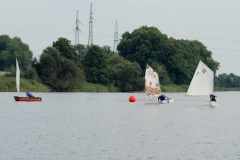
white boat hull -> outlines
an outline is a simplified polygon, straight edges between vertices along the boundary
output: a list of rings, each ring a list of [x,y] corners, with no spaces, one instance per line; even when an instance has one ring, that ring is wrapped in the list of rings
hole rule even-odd
[[[220,104],[218,102],[214,101],[206,101],[204,105],[207,106],[218,106]]]
[[[167,99],[162,101],[160,100],[157,102],[160,104],[164,104],[173,103],[174,101],[174,99],[172,98]]]

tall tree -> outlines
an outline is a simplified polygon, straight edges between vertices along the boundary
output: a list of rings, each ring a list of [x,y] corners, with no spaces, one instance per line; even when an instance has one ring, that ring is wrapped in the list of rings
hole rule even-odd
[[[109,78],[110,83],[124,92],[131,91],[142,91],[144,87],[144,79],[145,78],[141,77],[141,69],[139,64],[135,62],[131,62],[125,59],[117,54],[112,55],[107,61],[108,67],[107,65],[108,70]]]
[[[162,65],[158,63],[154,62],[148,64],[157,72],[159,76],[159,80],[161,85],[166,85],[171,83],[171,80],[167,71],[165,67],[165,66]]]
[[[143,26],[138,29],[134,30],[132,33],[126,32],[122,35],[122,38],[117,48],[119,52],[119,55],[121,55],[132,62],[136,61],[140,64],[142,71],[143,69],[142,75],[144,75],[145,71],[146,64],[150,62],[148,61],[153,61],[157,62],[167,56],[165,51],[164,53],[164,48],[166,44],[167,39],[168,39],[166,35],[162,34],[157,28],[153,27],[152,27]]]
[[[108,83],[109,85],[108,76],[106,62],[106,56],[103,51],[99,46],[95,45],[94,45],[90,47],[86,55],[84,56],[82,61],[86,77],[86,80],[91,83],[95,83],[107,85]]]
[[[80,59],[84,57],[83,56],[86,54],[87,50],[87,47],[86,46],[82,44],[77,44],[79,45],[74,45],[74,49],[78,55],[78,56]]]
[[[47,47],[43,52],[40,58],[39,64],[36,64],[36,62],[35,62],[35,66],[37,66],[38,72],[43,82],[50,87],[52,91],[72,91],[76,86],[81,85],[82,82],[84,82],[84,73],[77,65],[74,61],[64,57],[59,51],[59,50],[53,47]]]
[[[101,48],[105,54],[110,56],[114,54],[114,52],[112,52],[111,47],[106,45],[102,47]]]
[[[8,69],[12,66],[15,66],[16,62],[16,58],[18,59],[19,67],[24,70],[31,66],[32,55],[33,55],[29,48],[29,46],[21,41],[21,39],[17,37],[11,38],[7,35],[1,35],[0,38],[0,70],[4,70]]]
[[[215,84],[216,83],[215,85],[217,86],[229,88],[240,87],[240,77],[232,73],[231,73],[228,75],[225,73],[221,74],[219,74],[217,78],[216,76]]]
[[[59,38],[58,39],[55,43],[54,41],[52,46],[58,49],[62,56],[68,59],[73,61],[77,64],[80,65],[80,60],[78,55],[74,49],[75,48],[71,45],[71,41],[65,38],[61,38],[63,37]]]
[[[206,48],[202,43],[198,41],[178,40],[173,38],[169,38],[164,34],[161,33],[157,28],[153,27],[142,26],[131,33],[127,32],[124,33],[118,47],[119,54],[121,55],[133,63],[135,61],[140,64],[142,71],[142,75],[144,75],[146,63],[150,64],[154,62],[158,63],[164,68],[165,68],[172,82],[176,84],[189,84],[196,68],[198,64],[199,60],[201,60],[211,68],[214,72],[219,68],[219,63],[213,60],[211,62],[212,56],[211,58],[212,53],[206,49]]]

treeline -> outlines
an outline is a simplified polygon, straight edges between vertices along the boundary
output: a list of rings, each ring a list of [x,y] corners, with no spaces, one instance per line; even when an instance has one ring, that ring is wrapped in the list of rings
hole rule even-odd
[[[133,33],[126,32],[122,35],[122,39],[117,48],[120,54],[125,58],[130,61],[136,61],[140,66],[142,70],[142,75],[144,75],[145,67],[147,63],[151,65],[155,70],[157,68],[162,83],[165,84],[173,83],[178,85],[185,84],[189,84],[191,80],[197,66],[200,60],[201,60],[210,68],[216,73],[219,67],[219,62],[214,61],[212,57],[212,53],[200,42],[196,40],[192,41],[186,40],[177,40],[171,37],[169,39],[166,34],[162,34],[156,27],[150,27],[144,26],[137,29],[132,32]]]
[[[39,58],[32,58],[32,53],[29,49],[28,45],[23,43],[20,38],[16,37],[12,38],[6,35],[0,35],[0,70],[11,72],[14,77],[15,67],[15,60],[17,57],[21,71],[21,77],[37,81],[49,86],[52,91],[62,92],[63,91],[72,91],[82,87],[86,82],[96,84],[104,85],[110,88],[114,87],[123,92],[134,91],[142,91],[144,87],[144,83],[145,67],[147,63],[158,72],[161,85],[177,84],[178,85],[188,85],[191,80],[200,59],[216,73],[219,67],[219,62],[213,61],[211,51],[207,50],[205,46],[200,42],[196,40],[192,41],[186,40],[177,40],[173,38],[161,33],[157,28],[153,27],[142,26],[131,33],[125,32],[122,36],[118,45],[117,50],[118,54],[111,51],[111,47],[107,46],[101,47],[97,45],[88,46],[81,44],[75,46],[67,39],[61,37],[50,46],[44,49]],[[215,83],[219,86],[223,82],[219,80]]]
[[[228,76],[225,72],[224,74],[220,74],[216,77],[215,78],[215,86],[229,88],[240,88],[240,76],[234,75],[236,74],[230,73]]]
[[[101,47],[94,45],[89,47],[84,45],[72,46],[69,40],[65,38],[60,38],[50,46],[44,49],[39,59],[35,58],[31,61],[32,53],[29,49],[28,45],[21,42],[20,38],[16,37],[12,39],[6,35],[0,35],[0,70],[6,71],[10,73],[6,75],[15,77],[15,69],[16,59],[17,57],[21,72],[21,78],[29,79],[40,82],[50,87],[51,91],[59,92],[75,90],[79,88],[84,88],[85,82],[105,85],[111,90],[117,90],[115,88],[120,91],[126,92],[129,91],[139,91],[143,89],[144,81],[143,77],[141,77],[141,70],[139,65],[135,62],[131,62],[118,55],[113,53],[110,49],[110,47],[105,46]],[[30,63],[21,57],[26,53],[29,58]],[[76,48],[82,47],[84,53]],[[14,41],[19,41],[20,45]],[[18,47],[18,50],[13,49]],[[13,44],[15,45],[8,45]]]

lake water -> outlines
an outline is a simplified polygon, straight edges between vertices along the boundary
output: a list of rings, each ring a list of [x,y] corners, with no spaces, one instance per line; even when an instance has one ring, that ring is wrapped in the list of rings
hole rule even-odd
[[[13,96],[18,93],[8,93],[0,92],[0,160],[31,160],[35,159],[52,160],[103,160],[107,159],[132,160],[136,159],[141,160],[152,159],[161,160],[165,159],[170,160],[203,160],[210,159],[221,160],[240,159],[240,92],[216,92],[217,98],[220,102],[220,106],[214,107],[204,106],[204,100],[197,97],[185,97],[185,93],[166,93],[166,95],[175,99],[174,104],[162,104],[156,105],[157,99],[146,100],[143,93],[32,93],[43,98],[43,102],[15,102]],[[134,103],[129,103],[128,99],[130,95],[134,95],[138,100]],[[20,94],[25,97],[25,92]],[[205,100],[209,97],[203,97]]]

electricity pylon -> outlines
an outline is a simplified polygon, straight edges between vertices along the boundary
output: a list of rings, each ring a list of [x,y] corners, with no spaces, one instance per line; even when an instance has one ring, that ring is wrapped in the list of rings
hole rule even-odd
[[[115,28],[114,37],[114,41],[113,52],[117,51],[118,39],[118,27],[117,22],[116,20]]]
[[[90,12],[89,25],[89,35],[88,42],[88,46],[89,48],[92,44],[93,46],[93,30],[92,26],[93,22],[92,13],[92,5],[91,3]]]
[[[79,43],[79,33],[81,30],[79,28],[79,23],[80,23],[78,15],[78,11],[77,10],[76,19],[76,28],[74,29],[75,31],[75,45],[76,47]]]

